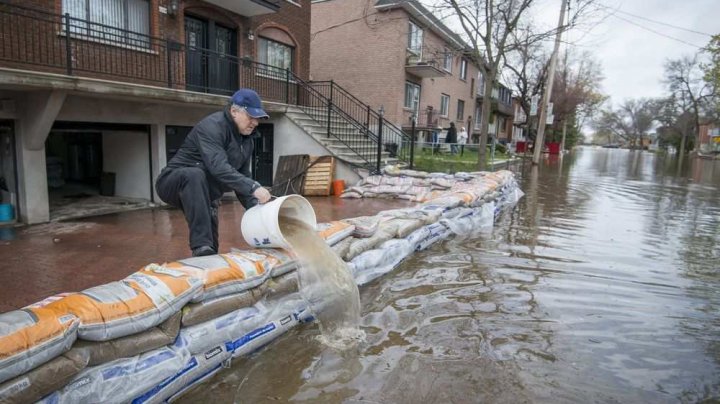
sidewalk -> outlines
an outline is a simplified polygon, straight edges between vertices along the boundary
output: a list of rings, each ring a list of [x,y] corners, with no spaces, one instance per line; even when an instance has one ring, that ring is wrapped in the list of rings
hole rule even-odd
[[[0,234],[0,313],[20,308],[61,292],[74,292],[121,279],[150,263],[160,263],[189,257],[187,225],[181,212],[177,209],[155,208],[17,228],[2,228]],[[389,199],[342,199],[335,197],[309,197],[320,222],[373,214],[388,209],[415,206],[414,202]],[[244,209],[238,202],[223,202],[220,211],[220,252],[227,252],[233,247],[242,249],[249,248],[242,238],[240,224]]]

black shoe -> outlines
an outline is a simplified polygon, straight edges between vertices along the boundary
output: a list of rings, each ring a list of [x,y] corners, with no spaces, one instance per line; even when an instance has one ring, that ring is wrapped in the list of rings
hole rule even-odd
[[[217,253],[214,248],[213,248],[209,246],[202,246],[196,248],[192,250],[192,254],[194,257],[203,256],[213,255],[217,254]]]

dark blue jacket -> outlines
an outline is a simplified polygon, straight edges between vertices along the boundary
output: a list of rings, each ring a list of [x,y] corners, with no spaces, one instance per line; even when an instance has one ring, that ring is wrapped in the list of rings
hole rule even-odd
[[[253,139],[259,136],[257,132],[247,136],[242,135],[230,115],[229,107],[204,118],[193,128],[178,151],[167,164],[167,169],[183,167],[199,167],[204,170],[208,179],[209,195],[211,200],[218,200],[225,192],[234,191],[242,205],[247,208],[254,206],[258,201],[251,194],[262,185],[252,179],[250,171],[254,146]]]

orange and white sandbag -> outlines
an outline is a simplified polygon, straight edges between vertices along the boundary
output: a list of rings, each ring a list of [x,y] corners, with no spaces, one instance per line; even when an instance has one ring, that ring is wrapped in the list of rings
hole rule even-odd
[[[79,324],[79,319],[75,316],[66,312],[62,313],[42,307],[27,307],[22,309],[0,314],[0,383],[18,376],[51,360],[70,349],[76,338]]]
[[[70,313],[80,318],[80,325],[78,329],[78,337],[90,341],[105,341],[144,331],[161,323],[176,313],[197,294],[202,285],[202,281],[178,271],[174,271],[155,265],[148,266],[122,280],[87,289],[80,293],[72,294],[50,303],[46,307],[58,313]]]

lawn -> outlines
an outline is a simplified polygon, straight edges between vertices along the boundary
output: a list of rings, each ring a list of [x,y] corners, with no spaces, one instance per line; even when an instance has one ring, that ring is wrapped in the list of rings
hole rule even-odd
[[[461,171],[466,172],[477,171],[477,146],[476,145],[466,146],[462,157],[459,153],[452,155],[447,148],[434,153],[430,147],[419,147],[415,149],[414,164],[413,169],[430,172],[437,172],[452,173]],[[488,146],[486,157],[487,159],[486,170],[491,170],[491,163],[508,159],[507,155],[496,150],[491,159],[491,151]]]

